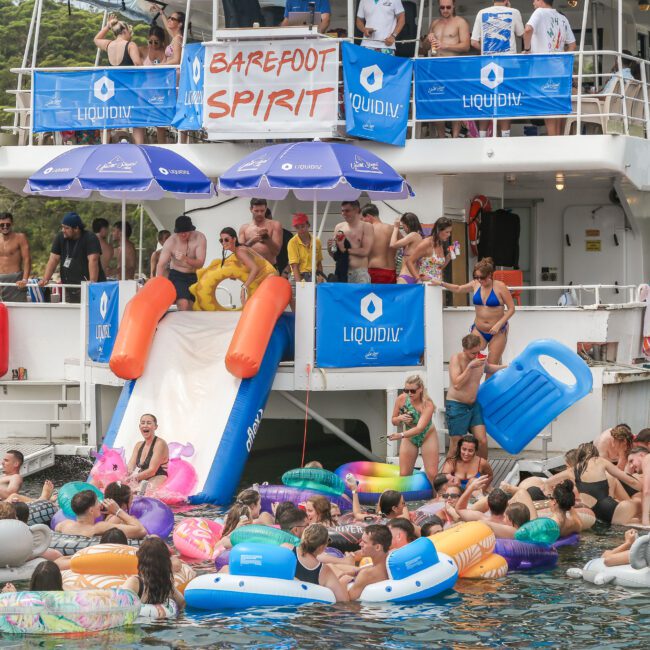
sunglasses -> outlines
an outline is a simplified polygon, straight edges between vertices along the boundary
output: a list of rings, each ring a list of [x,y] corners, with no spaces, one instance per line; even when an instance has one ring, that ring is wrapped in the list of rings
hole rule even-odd
[[[488,276],[476,275],[474,275],[473,278],[475,280],[484,280],[488,278]]]
[[[231,238],[220,238],[219,241],[219,243],[227,243],[231,241]]]
[[[2,223],[4,224],[0,224],[0,229],[10,229],[12,225],[13,224],[7,223]]]
[[[181,22],[179,18],[174,16],[172,16],[168,18],[169,21],[173,21],[179,23]]]
[[[153,45],[156,46],[160,45],[160,41],[156,40],[149,40],[148,43],[149,45]]]
[[[439,7],[441,10],[448,9],[453,9],[453,6],[444,6],[440,5]]]
[[[403,391],[405,393],[411,394],[415,394],[419,389],[418,388],[412,389],[414,388],[404,388]]]
[[[460,495],[456,494],[447,493],[440,495],[442,498],[447,499],[456,499],[460,497]]]

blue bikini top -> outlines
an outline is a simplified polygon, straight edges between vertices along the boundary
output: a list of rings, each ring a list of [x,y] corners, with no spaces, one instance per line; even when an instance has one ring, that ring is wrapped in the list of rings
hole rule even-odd
[[[495,293],[493,288],[491,291],[485,303],[483,302],[481,294],[481,287],[479,286],[473,296],[473,304],[477,306],[498,307],[502,305]]]

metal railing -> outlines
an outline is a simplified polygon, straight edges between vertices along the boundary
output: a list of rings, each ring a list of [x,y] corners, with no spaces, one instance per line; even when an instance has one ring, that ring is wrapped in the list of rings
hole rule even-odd
[[[45,285],[45,287],[40,287],[33,278],[24,288],[19,287],[13,282],[0,282],[0,302],[3,302],[2,297],[2,290],[5,288],[21,291],[25,295],[25,300],[16,301],[12,304],[40,306],[46,305],[48,306],[64,304],[68,306],[79,306],[79,300],[72,302],[66,302],[66,291],[80,292],[80,285],[70,284],[62,284],[51,282]],[[45,291],[50,290],[50,299],[46,301]],[[12,301],[5,300],[4,302],[12,303]]]
[[[502,115],[499,119],[511,119],[516,123],[528,123],[546,118],[557,118],[566,119],[565,134],[572,133],[574,126],[576,134],[587,135],[585,125],[592,125],[594,131],[605,134],[611,133],[650,139],[650,112],[648,82],[650,75],[648,70],[649,62],[638,57],[627,55],[611,50],[575,51],[578,70],[573,76],[572,113],[543,116],[514,116]],[[3,110],[16,114],[15,125],[1,128],[23,135],[19,140],[19,145],[31,142],[33,107],[33,96],[30,89],[18,89],[10,92],[16,94],[16,107]],[[432,136],[421,125],[452,120],[420,120],[417,116],[413,91],[410,102],[411,108],[409,117],[410,139],[427,139]],[[11,69],[18,75],[20,86],[25,77],[31,77],[35,70],[52,72],[90,70],[98,68],[36,68],[23,67]],[[336,124],[340,136],[345,135],[344,102],[339,99],[339,119]],[[493,118],[492,137],[497,137],[498,118]],[[638,78],[632,78],[631,73],[620,73],[616,71],[625,69],[634,70]],[[52,139],[52,144],[61,144],[60,137],[55,135]],[[612,72],[605,73],[594,71],[614,67]],[[265,134],[258,136],[265,141],[274,134]],[[178,68],[178,66],[152,66],[156,69],[165,68]],[[342,92],[343,84],[342,75],[338,85]],[[156,125],[169,128],[178,134],[170,125]],[[39,144],[45,144],[46,140],[41,137]],[[278,138],[286,138],[286,134],[279,134]],[[607,89],[609,79],[614,79]],[[114,129],[122,132],[128,129]],[[455,120],[468,122],[473,120]]]

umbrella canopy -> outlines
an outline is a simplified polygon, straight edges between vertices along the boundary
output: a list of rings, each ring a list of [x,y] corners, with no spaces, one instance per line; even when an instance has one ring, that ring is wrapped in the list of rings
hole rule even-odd
[[[291,190],[299,200],[311,201],[326,200],[355,200],[365,191],[372,200],[404,199],[414,195],[410,186],[391,166],[373,153],[353,145],[315,141],[273,145],[259,150],[242,159],[221,176],[218,183],[219,191],[229,195],[266,198],[272,200],[284,199]]]
[[[159,147],[121,143],[121,144],[82,146],[72,148],[50,161],[28,179],[23,191],[27,194],[65,198],[89,198],[96,192],[103,197],[122,200],[122,227],[121,258],[122,280],[125,276],[125,230],[127,200],[156,200],[167,197],[182,199],[208,198],[216,193],[212,181],[193,164],[173,151]]]
[[[27,180],[24,191],[29,194],[75,198],[89,198],[95,191],[104,197],[118,199],[155,200],[163,198],[167,195],[180,199],[195,198],[207,198],[214,195],[214,186],[208,177],[189,161],[172,151],[161,147],[123,143],[119,144],[74,147],[50,161]]]

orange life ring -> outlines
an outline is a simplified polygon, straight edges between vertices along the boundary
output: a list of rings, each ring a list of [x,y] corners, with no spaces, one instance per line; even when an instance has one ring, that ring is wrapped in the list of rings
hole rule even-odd
[[[478,257],[478,245],[480,238],[480,232],[481,216],[484,211],[491,211],[491,204],[488,198],[483,195],[477,195],[472,200],[470,204],[468,223],[468,236],[471,252],[474,257]]]

